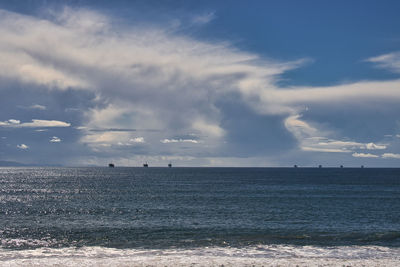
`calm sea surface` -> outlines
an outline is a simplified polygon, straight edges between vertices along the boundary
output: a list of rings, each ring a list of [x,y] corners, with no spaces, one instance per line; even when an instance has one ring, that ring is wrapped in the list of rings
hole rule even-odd
[[[339,247],[356,250],[365,249],[356,257],[380,257],[375,248],[391,250],[389,258],[400,259],[400,169],[304,168],[117,168],[0,168],[0,229],[1,249],[0,260],[22,257],[22,252],[47,249],[59,249],[54,251],[95,248],[122,251],[164,251],[203,251],[210,248],[233,251],[262,250],[272,257],[277,257],[271,250],[308,248],[336,251],[335,257],[342,257]]]

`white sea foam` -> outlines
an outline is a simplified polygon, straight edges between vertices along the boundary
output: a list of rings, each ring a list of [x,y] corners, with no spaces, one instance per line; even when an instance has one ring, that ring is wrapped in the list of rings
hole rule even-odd
[[[0,266],[7,266],[294,266],[394,266],[400,266],[400,248],[392,248],[376,246],[352,246],[332,247],[328,248],[311,246],[268,245],[266,246],[256,246],[244,248],[223,248],[219,247],[187,249],[118,249],[99,247],[65,248],[56,249],[52,248],[43,248],[31,250],[16,250],[0,249]]]

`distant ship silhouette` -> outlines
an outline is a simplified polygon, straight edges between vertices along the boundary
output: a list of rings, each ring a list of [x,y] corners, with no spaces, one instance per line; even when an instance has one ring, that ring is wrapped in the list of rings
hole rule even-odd
[[[148,167],[148,163],[147,162],[143,164],[143,167],[147,168]]]
[[[170,164],[169,162],[168,167],[171,168],[172,166],[171,162]]]
[[[109,162],[108,167],[113,168],[116,166],[112,163],[110,163]]]

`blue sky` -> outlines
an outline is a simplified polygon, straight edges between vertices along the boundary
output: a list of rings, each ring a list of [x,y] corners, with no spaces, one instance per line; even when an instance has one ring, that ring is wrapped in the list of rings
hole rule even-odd
[[[60,1],[0,1],[0,159],[31,164],[57,164],[70,166],[105,165],[109,162],[126,166],[138,166],[147,161],[153,166],[164,166],[170,161],[179,166],[315,166],[355,166],[398,167],[400,163],[400,27],[399,1]]]

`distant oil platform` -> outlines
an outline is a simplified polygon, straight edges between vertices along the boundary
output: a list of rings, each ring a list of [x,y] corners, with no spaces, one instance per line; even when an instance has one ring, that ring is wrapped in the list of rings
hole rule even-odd
[[[339,165],[339,168],[345,168],[344,165]],[[300,166],[296,165],[293,165],[293,168],[297,168]],[[317,168],[323,168],[323,166],[322,165],[318,165]],[[364,168],[366,166],[362,165],[361,164],[360,168]],[[351,168],[357,168],[355,167],[348,167]],[[330,168],[334,168],[332,167],[327,167]],[[307,168],[306,166],[305,168]]]

